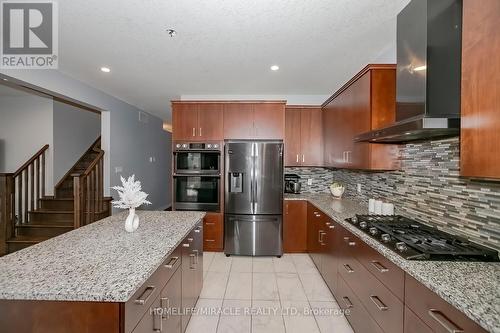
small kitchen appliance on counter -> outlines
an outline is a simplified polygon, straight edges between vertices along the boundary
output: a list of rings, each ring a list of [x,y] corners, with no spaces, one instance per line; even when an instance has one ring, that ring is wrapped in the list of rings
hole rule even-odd
[[[469,241],[467,239],[456,236],[399,215],[392,216],[374,215],[358,215],[345,220],[350,223],[404,258],[410,260],[425,260],[458,261],[499,262],[498,252],[488,248]]]
[[[295,174],[285,174],[284,179],[285,177],[285,193],[300,194],[301,189],[301,185],[300,181],[301,177],[299,175]]]

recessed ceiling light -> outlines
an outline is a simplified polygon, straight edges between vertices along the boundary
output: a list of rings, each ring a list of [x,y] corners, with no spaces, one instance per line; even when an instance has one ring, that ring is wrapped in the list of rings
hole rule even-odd
[[[277,65],[273,65],[269,68],[273,71],[275,71],[279,70],[279,66]]]
[[[106,67],[102,67],[99,69],[103,72],[108,73],[111,71],[110,68]]]
[[[177,33],[176,30],[172,29],[167,29],[166,31],[169,35],[169,36],[173,38],[174,37],[175,37]]]
[[[8,79],[6,78],[2,78],[3,81],[8,81]]]

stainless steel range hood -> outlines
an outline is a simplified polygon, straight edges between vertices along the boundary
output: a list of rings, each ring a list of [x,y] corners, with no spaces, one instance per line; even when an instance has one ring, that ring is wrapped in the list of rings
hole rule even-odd
[[[461,44],[462,0],[412,0],[401,12],[397,18],[397,71],[396,122],[390,126],[364,133],[354,138],[356,142],[398,143],[442,137],[458,135],[460,126]]]

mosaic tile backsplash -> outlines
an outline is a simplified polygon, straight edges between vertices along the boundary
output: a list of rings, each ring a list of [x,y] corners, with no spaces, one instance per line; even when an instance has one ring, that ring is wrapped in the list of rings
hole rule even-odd
[[[328,186],[334,181],[346,184],[345,196],[367,203],[369,198],[374,198],[395,204],[397,213],[437,227],[445,231],[463,236],[481,244],[500,250],[500,182],[479,181],[459,177],[459,138],[412,143],[401,146],[400,155],[402,162],[402,170],[393,172],[373,172],[339,169],[330,170],[322,168],[287,168],[285,172],[292,171],[306,178],[313,178],[313,186],[308,187],[303,179],[303,192],[328,192]],[[358,194],[355,187],[358,183],[362,184],[362,193]]]

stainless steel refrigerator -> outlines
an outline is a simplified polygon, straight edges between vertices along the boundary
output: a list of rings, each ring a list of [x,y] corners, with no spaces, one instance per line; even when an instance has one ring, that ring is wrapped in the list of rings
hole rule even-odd
[[[226,255],[275,256],[281,256],[283,252],[282,247],[283,172],[283,141],[255,141],[225,141],[225,240],[224,251]]]

